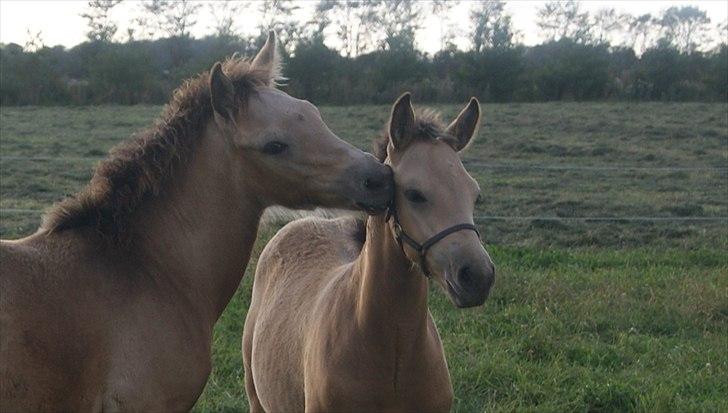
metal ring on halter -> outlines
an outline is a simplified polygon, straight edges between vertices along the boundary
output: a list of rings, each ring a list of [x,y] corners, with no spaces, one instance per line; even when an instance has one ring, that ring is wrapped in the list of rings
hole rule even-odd
[[[393,217],[394,218],[393,229],[395,237],[404,254],[403,242],[407,244],[419,254],[420,266],[425,276],[429,278],[431,277],[426,261],[426,253],[432,246],[452,233],[464,230],[472,230],[480,237],[479,231],[475,225],[466,223],[454,225],[443,230],[426,240],[424,243],[420,244],[407,234],[403,229],[399,221],[397,213],[393,203],[387,212],[386,221]]]

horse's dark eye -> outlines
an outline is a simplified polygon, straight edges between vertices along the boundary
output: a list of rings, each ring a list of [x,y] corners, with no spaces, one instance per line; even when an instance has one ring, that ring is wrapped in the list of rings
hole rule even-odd
[[[263,153],[267,154],[272,155],[280,154],[288,148],[287,144],[277,141],[271,141],[266,144],[263,148]]]
[[[427,201],[425,197],[420,191],[416,190],[406,190],[404,194],[407,199],[411,202],[416,203],[423,203]]]

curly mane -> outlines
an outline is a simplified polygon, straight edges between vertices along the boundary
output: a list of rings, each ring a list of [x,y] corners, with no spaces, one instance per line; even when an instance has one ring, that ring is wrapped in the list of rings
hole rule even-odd
[[[79,227],[93,227],[105,237],[119,241],[128,230],[129,217],[148,199],[164,194],[170,180],[189,160],[213,114],[209,84],[209,72],[204,72],[186,82],[177,89],[159,117],[152,126],[113,148],[106,159],[99,163],[90,182],[84,189],[52,206],[44,216],[40,231],[51,233]],[[237,105],[244,104],[256,87],[274,85],[279,71],[256,69],[248,59],[233,56],[223,63],[223,70],[234,85]]]

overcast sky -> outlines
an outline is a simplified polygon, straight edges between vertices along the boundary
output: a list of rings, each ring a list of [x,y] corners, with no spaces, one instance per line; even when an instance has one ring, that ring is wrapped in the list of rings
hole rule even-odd
[[[70,47],[85,41],[86,22],[80,15],[87,7],[87,1],[82,0],[66,1],[0,0],[0,42],[5,43],[13,42],[23,45],[28,39],[27,31],[42,32],[42,38],[45,44],[51,46],[59,44]],[[680,1],[652,1],[582,1],[583,9],[593,12],[601,8],[610,7],[636,15],[647,13],[659,14],[662,10],[675,5],[694,5],[707,12],[712,28],[728,19],[728,0]],[[515,28],[522,33],[521,40],[527,45],[538,44],[543,40],[535,23],[537,11],[546,1],[523,0],[508,2],[506,9],[512,16]],[[440,16],[429,15],[417,38],[417,44],[420,49],[431,53],[439,50]],[[140,12],[140,0],[125,0],[111,12],[112,19],[120,26],[116,36],[122,38],[128,22]],[[470,2],[464,1],[451,13],[450,18],[460,30],[460,34],[463,38],[456,42],[462,48],[467,48],[467,42],[463,39],[468,33],[468,24],[459,23],[467,20]],[[195,37],[201,37],[212,32],[211,27],[214,21],[206,2],[200,2],[205,3],[199,12],[197,23],[190,32]],[[236,25],[242,34],[255,34],[258,17],[254,6],[251,11],[242,14]],[[310,14],[315,1],[301,1],[303,19]]]

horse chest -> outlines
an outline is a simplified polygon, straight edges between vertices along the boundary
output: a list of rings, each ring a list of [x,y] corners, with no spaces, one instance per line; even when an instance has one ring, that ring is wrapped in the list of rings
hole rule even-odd
[[[147,315],[145,323],[126,323],[119,326],[112,347],[110,368],[108,372],[103,400],[104,410],[136,410],[149,411],[156,410],[173,411],[190,409],[203,389],[211,369],[210,354],[210,339],[207,329],[190,329],[190,323],[186,323],[178,316],[161,312],[154,317]],[[134,316],[125,321],[135,321]]]
[[[130,358],[124,365],[118,366],[109,372],[106,389],[103,396],[103,410],[176,411],[190,409],[202,391],[210,371],[209,354],[204,359],[191,350],[182,352],[169,349],[169,353],[162,351],[151,351],[141,355],[129,354]]]
[[[379,377],[379,381],[368,379],[362,380],[356,377],[338,377],[337,382],[321,388],[317,396],[306,400],[306,410],[317,411],[389,411],[394,412],[403,411],[449,412],[452,404],[453,392],[449,380],[426,378],[422,380],[401,381],[396,387],[389,376]]]
[[[313,401],[307,400],[307,406],[313,410],[344,411],[449,411],[453,397],[453,391],[442,348],[437,336],[429,336],[425,341],[406,352],[401,351],[394,342],[384,347],[360,345],[341,346],[350,350],[329,355],[315,379],[308,382],[318,387]]]

